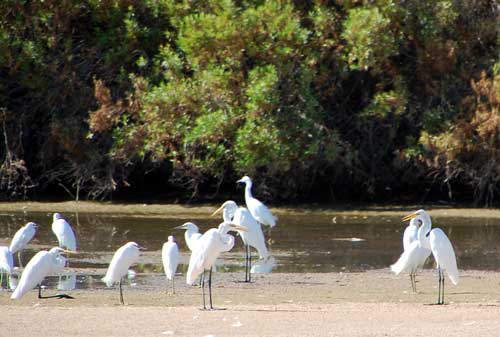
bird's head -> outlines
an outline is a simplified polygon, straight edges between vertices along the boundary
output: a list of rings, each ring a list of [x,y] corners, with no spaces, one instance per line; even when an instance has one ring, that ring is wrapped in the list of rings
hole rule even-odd
[[[228,211],[231,215],[234,215],[234,213],[238,207],[236,203],[237,202],[231,201],[233,200],[229,200],[225,202],[219,208],[211,214],[211,216],[214,216],[224,210]]]
[[[38,225],[34,222],[28,222],[25,226],[28,228],[33,227],[31,228],[37,229],[38,227]]]
[[[53,216],[53,221],[55,221],[62,218],[61,214],[59,213],[54,213]]]
[[[199,230],[198,226],[191,222],[187,222],[182,225],[173,228],[176,229],[193,230]]]
[[[242,178],[237,181],[237,183],[241,183],[248,184],[252,182],[250,177],[246,176],[243,176]]]
[[[132,247],[133,247],[139,250],[146,250],[146,248],[141,246],[135,242],[129,242],[125,245]]]
[[[170,235],[169,237],[168,235],[168,242],[175,243],[176,243],[176,240],[174,236]]]
[[[416,218],[420,219],[420,221],[427,220],[429,223],[430,221],[430,217],[428,213],[425,210],[421,209],[420,209],[402,218],[404,219],[401,219],[405,222]]]

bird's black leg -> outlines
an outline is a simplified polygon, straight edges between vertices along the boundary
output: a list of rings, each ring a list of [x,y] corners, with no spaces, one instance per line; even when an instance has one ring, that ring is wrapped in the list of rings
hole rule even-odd
[[[120,300],[120,302],[123,306],[124,304],[123,294],[122,287],[122,279],[120,279],[119,284]]]
[[[174,277],[173,275],[172,278],[172,294],[175,294]]]
[[[213,309],[212,300],[212,293],[211,289],[212,277],[212,268],[211,266],[209,273],[209,279],[208,283],[209,287],[209,295],[210,305],[210,309]]]
[[[442,304],[441,301],[441,278],[442,278],[441,274],[441,270],[439,266],[438,267],[438,298],[437,305]]]
[[[204,287],[205,279],[205,270],[203,270],[200,281],[200,285],[202,288],[203,305],[203,309],[206,309],[205,296],[205,291]]]
[[[251,250],[249,245],[247,245],[247,249],[248,259],[249,262],[247,263],[249,264],[248,269],[248,281],[246,282],[251,282]]]
[[[246,245],[246,249],[245,264],[245,282],[247,282],[248,278],[248,245]]]
[[[60,298],[73,299],[75,298],[71,296],[66,294],[58,294],[50,296],[42,296],[41,286],[39,283],[38,288],[38,298],[41,299],[57,298],[62,299]]]
[[[444,304],[444,291],[445,293],[444,287],[445,279],[444,272],[442,272],[442,278],[441,276],[442,282],[442,295],[441,304]]]
[[[17,254],[19,262],[19,267],[22,268],[23,268],[21,258],[21,251],[18,251],[18,254]]]

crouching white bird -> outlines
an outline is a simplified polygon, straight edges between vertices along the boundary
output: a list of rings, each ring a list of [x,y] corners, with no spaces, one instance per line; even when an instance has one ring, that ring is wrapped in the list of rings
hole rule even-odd
[[[172,294],[176,293],[175,292],[174,285],[174,279],[178,264],[179,254],[179,250],[176,242],[174,236],[169,236],[167,242],[165,242],[162,248],[162,260],[167,280],[171,280]],[[168,294],[168,288],[167,291]]]
[[[22,266],[21,260],[21,256],[20,254],[21,250],[25,249],[28,243],[32,240],[36,233],[37,224],[33,222],[29,222],[17,231],[12,239],[10,244],[9,249],[13,256],[17,251],[18,255],[19,265]]]
[[[212,267],[218,257],[222,252],[226,252],[232,249],[234,245],[234,237],[226,233],[231,230],[235,231],[238,230],[245,231],[247,228],[223,221],[217,228],[213,228],[204,233],[200,239],[191,255],[186,280],[187,284],[192,285],[197,277],[201,275],[201,282],[203,301],[203,309],[206,309],[205,294],[204,284],[205,282],[205,270],[209,270],[209,276],[208,285],[209,291],[210,309],[213,309],[211,289],[211,283]]]
[[[10,280],[10,276],[12,272],[13,268],[13,256],[10,251],[8,247],[4,246],[0,246],[0,288],[1,288],[3,281],[3,275],[6,274],[7,278],[7,287],[9,287]]]
[[[42,296],[41,291],[41,283],[45,277],[56,274],[64,268],[67,259],[61,254],[66,253],[73,253],[72,251],[68,251],[59,247],[55,247],[47,251],[41,251],[35,254],[25,267],[18,284],[15,290],[11,296],[11,299],[19,299],[27,292],[37,286],[38,286],[38,298],[42,299],[49,298],[74,298],[65,294],[59,294],[51,296]]]
[[[269,226],[269,228],[273,228],[276,224],[277,218],[271,212],[268,207],[264,205],[261,201],[253,197],[251,189],[252,189],[252,181],[250,177],[245,176],[236,182],[245,184],[245,200],[246,206],[249,211],[255,219],[258,222],[263,225]]]
[[[107,287],[111,287],[114,283],[119,283],[120,299],[120,303],[124,305],[122,286],[122,280],[125,275],[127,275],[129,267],[133,264],[137,262],[140,254],[140,250],[145,249],[134,242],[128,242],[117,250],[114,254],[111,261],[105,276],[101,280],[106,283]]]
[[[260,225],[246,208],[240,207],[232,200],[225,201],[220,208],[215,211],[212,215],[213,216],[222,211],[223,211],[223,220],[226,222],[230,222],[245,227],[245,231],[237,230],[242,239],[246,249],[245,278],[245,282],[251,282],[251,252],[250,247],[254,247],[258,252],[261,259],[267,260],[269,256],[269,253],[266,245],[265,238]]]
[[[76,251],[77,247],[76,242],[76,238],[73,230],[68,222],[62,217],[60,213],[54,213],[53,217],[52,230],[56,236],[59,244],[59,247],[68,249],[72,251]]]

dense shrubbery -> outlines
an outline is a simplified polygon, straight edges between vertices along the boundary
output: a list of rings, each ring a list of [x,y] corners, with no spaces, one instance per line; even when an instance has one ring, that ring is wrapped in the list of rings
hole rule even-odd
[[[143,175],[152,174],[157,188],[177,187],[196,198],[229,186],[243,173],[255,176],[260,193],[283,200],[304,200],[325,197],[347,200],[386,200],[403,196],[423,200],[430,190],[456,197],[455,191],[465,192],[456,198],[492,204],[497,198],[500,179],[500,144],[498,16],[496,1],[422,1],[418,0],[332,1],[129,0],[25,1],[4,0],[0,5],[0,102],[4,140],[0,185],[4,198],[19,198],[61,189],[77,197],[104,198],[116,190],[125,192],[145,182]]]

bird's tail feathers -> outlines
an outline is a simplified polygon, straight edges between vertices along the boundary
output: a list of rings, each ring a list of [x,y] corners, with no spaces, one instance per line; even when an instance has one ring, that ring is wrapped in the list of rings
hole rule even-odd
[[[408,260],[408,255],[405,251],[398,260],[398,261],[390,266],[392,272],[393,272],[397,275],[404,271],[406,265]]]
[[[105,283],[107,287],[111,287],[114,283],[107,275],[105,276],[101,279],[104,283]]]

